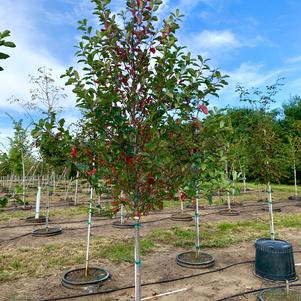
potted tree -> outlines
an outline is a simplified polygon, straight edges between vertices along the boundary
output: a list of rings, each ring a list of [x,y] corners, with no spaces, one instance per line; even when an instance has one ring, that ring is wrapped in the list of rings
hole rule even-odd
[[[45,228],[37,229],[33,231],[33,236],[46,236],[57,235],[62,233],[62,229],[57,227],[51,228],[49,226],[49,212],[50,208],[51,188],[50,178],[51,174],[51,167],[53,168],[57,166],[64,166],[68,164],[68,159],[69,142],[68,137],[70,137],[69,131],[64,129],[64,119],[57,121],[55,112],[49,111],[47,117],[39,120],[39,122],[35,124],[35,127],[32,131],[32,135],[44,161],[47,167],[47,184],[46,203],[46,207]],[[61,135],[63,131],[65,135]]]
[[[270,104],[274,101],[274,97],[278,91],[279,85],[278,79],[274,85],[266,87],[266,93],[256,88],[253,93],[245,89],[241,89],[240,95],[243,101],[246,95],[249,102],[260,105],[256,112],[258,122],[253,125],[253,132],[250,143],[250,150],[254,155],[252,158],[253,162],[252,166],[257,173],[258,179],[265,182],[267,186],[268,202],[270,229],[270,238],[261,238],[256,240],[255,245],[256,250],[255,263],[255,274],[260,277],[271,280],[284,281],[293,281],[297,278],[295,269],[292,245],[288,242],[283,240],[275,239],[275,234],[273,212],[272,192],[271,183],[279,180],[282,166],[281,161],[284,156],[281,155],[283,150],[281,146],[281,139],[274,122],[273,123],[274,114],[268,111]],[[282,301],[282,298],[277,299]]]
[[[186,135],[186,145],[189,146],[190,152],[189,159],[189,167],[190,171],[185,178],[184,183],[184,190],[188,196],[188,197],[192,199],[195,205],[195,221],[196,231],[195,250],[178,254],[176,258],[176,262],[183,267],[194,268],[205,268],[214,265],[215,261],[213,256],[204,252],[201,252],[201,248],[199,230],[199,201],[200,197],[204,197],[208,199],[209,204],[211,204],[213,193],[226,186],[227,182],[224,171],[224,166],[226,158],[222,149],[217,148],[207,149],[207,142],[204,138],[208,124],[207,126],[201,127],[201,123],[198,117],[200,111],[203,111],[203,113],[208,114],[208,109],[204,104],[200,104],[195,118],[190,125],[190,135]],[[217,132],[223,129],[224,125],[221,122],[215,130]]]
[[[198,103],[208,94],[216,95],[218,90],[226,83],[219,71],[211,70],[200,55],[196,60],[182,47],[178,46],[175,34],[182,16],[178,10],[162,22],[158,22],[158,10],[162,1],[158,0],[148,1],[127,0],[125,9],[118,15],[122,22],[117,22],[108,5],[110,1],[94,0],[95,8],[94,13],[97,17],[100,25],[100,30],[93,31],[87,20],[80,21],[80,28],[84,33],[78,48],[77,56],[84,67],[81,74],[72,67],[66,70],[67,84],[74,85],[74,91],[77,96],[77,104],[81,109],[83,116],[83,125],[91,130],[95,137],[97,152],[95,162],[99,162],[100,168],[93,167],[94,186],[96,191],[101,178],[106,178],[106,183],[112,184],[112,192],[114,199],[113,207],[118,211],[122,203],[135,222],[134,237],[135,252],[134,256],[135,268],[135,301],[141,300],[140,274],[141,262],[139,248],[139,237],[141,216],[156,207],[162,207],[162,200],[168,192],[168,182],[160,175],[165,160],[162,150],[162,143],[166,138],[166,125],[174,122],[175,116],[179,116],[183,121],[190,122]],[[83,170],[87,167],[81,166],[77,167]],[[126,196],[122,199],[121,192]]]

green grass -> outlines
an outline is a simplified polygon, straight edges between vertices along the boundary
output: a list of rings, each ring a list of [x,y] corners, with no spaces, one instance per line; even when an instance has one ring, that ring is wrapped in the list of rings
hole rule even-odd
[[[86,206],[78,206],[74,207],[57,207],[51,208],[50,206],[50,219],[53,218],[66,217],[83,216],[87,216],[88,212],[88,207]],[[7,221],[13,219],[25,219],[26,217],[33,216],[34,214],[34,210],[18,210],[14,211],[0,211],[0,221]],[[40,212],[40,215],[45,215],[45,211],[43,208]]]
[[[30,211],[25,211],[19,210],[17,211],[0,211],[0,221],[7,221],[13,219],[20,219],[25,218],[34,214],[34,213]]]
[[[105,258],[111,261],[116,262],[133,262],[134,246],[132,241],[128,243],[124,242],[125,241],[119,242],[114,242],[111,244],[103,245],[102,239],[96,243],[95,256],[97,258]],[[155,243],[147,239],[140,239],[140,253],[142,257],[148,254],[155,249]]]
[[[276,216],[275,225],[276,228],[293,228],[291,229],[298,228],[296,229],[301,228],[301,214],[289,214],[284,216],[278,215]]]
[[[277,184],[272,183],[271,185],[274,192],[275,191],[282,192],[293,193],[294,191],[294,187],[293,185]],[[265,189],[266,189],[266,185],[264,184],[259,184],[251,182],[248,182],[246,185],[247,188],[260,190]],[[239,186],[242,190],[243,188],[243,183],[240,182],[236,185]]]
[[[83,265],[85,261],[85,252],[86,250],[85,241],[66,244],[60,243],[54,243],[39,247],[32,248],[28,247],[8,248],[1,250],[0,265],[0,282],[11,281],[26,277],[33,277],[38,278],[60,272],[68,267],[79,265]],[[116,263],[125,262],[132,262],[134,250],[133,241],[129,241],[121,239],[107,240],[101,237],[92,237],[90,249],[90,255],[91,261],[96,260],[106,259]],[[155,243],[146,239],[140,239],[140,248],[141,256],[145,256],[155,249]]]
[[[217,248],[228,247],[232,245],[247,241],[255,240],[259,237],[269,237],[269,223],[267,218],[259,218],[255,220],[241,221],[230,222],[232,221],[226,221],[215,223],[201,223],[200,228],[200,238],[202,247],[209,248],[215,247]],[[149,239],[157,243],[175,246],[173,247],[191,248],[194,246],[195,238],[195,226],[184,227],[174,226],[168,230],[156,229],[149,235]],[[275,214],[275,225],[276,231],[285,228],[297,229],[301,228],[301,214],[292,215],[284,215]]]
[[[268,231],[268,224],[258,221],[226,222],[200,224],[200,238],[202,247],[210,248],[215,247],[219,248],[223,247],[227,247],[235,243],[256,239],[256,237],[265,235]],[[195,227],[191,226],[182,228],[178,226],[175,226],[167,230],[155,229],[150,236],[150,239],[158,243],[171,245],[175,247],[190,248],[194,246],[195,238]]]

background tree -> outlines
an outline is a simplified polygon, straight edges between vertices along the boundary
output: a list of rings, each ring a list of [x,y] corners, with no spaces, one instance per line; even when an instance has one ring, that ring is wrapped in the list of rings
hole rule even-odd
[[[16,121],[11,117],[13,122],[14,130],[14,137],[9,137],[9,142],[10,146],[8,155],[9,159],[10,170],[16,175],[22,175],[22,190],[22,200],[24,209],[26,204],[25,198],[26,194],[26,163],[31,163],[32,159],[30,149],[31,144],[28,138],[28,128],[23,128],[22,120]]]
[[[10,32],[9,30],[5,30],[2,32],[0,32],[0,47],[8,47],[13,48],[17,46],[13,43],[13,42],[5,40],[10,36]],[[10,57],[8,54],[1,52],[0,53],[0,60],[2,60],[6,59]],[[3,71],[3,67],[0,66],[0,71]]]
[[[301,99],[298,95],[294,97],[292,97],[288,103],[283,105],[284,118],[283,123],[283,127],[285,135],[287,139],[288,150],[289,158],[291,158],[292,164],[290,164],[293,170],[294,178],[295,194],[295,198],[298,199],[298,191],[297,186],[298,178],[300,178],[301,170]]]
[[[57,85],[52,73],[52,69],[48,69],[45,67],[39,67],[36,75],[29,75],[30,79],[30,83],[32,86],[29,92],[30,96],[30,100],[20,99],[15,96],[11,96],[9,100],[12,103],[17,103],[23,108],[26,113],[26,116],[36,125],[35,136],[35,140],[38,136],[37,134],[40,129],[41,134],[47,125],[46,134],[51,132],[50,136],[55,135],[53,131],[59,115],[63,101],[65,100],[67,96],[64,92],[64,88]],[[38,145],[45,148],[42,152],[41,158],[46,158],[54,162],[44,162],[49,167],[51,164],[52,182],[54,191],[55,193],[56,178],[56,174],[62,170],[65,166],[61,165],[61,161],[57,164],[53,161],[57,160],[60,161],[58,155],[61,151],[55,148],[57,147],[56,141],[52,141],[54,145]],[[53,152],[53,157],[45,154],[47,148],[49,152]],[[50,137],[46,138],[44,136],[46,144],[50,142]],[[64,158],[67,155],[62,154]],[[61,122],[65,122],[62,118]],[[41,150],[39,147],[37,151]]]
[[[6,152],[2,152],[0,155],[0,176],[7,176],[11,174],[11,168],[8,155]]]
[[[275,102],[274,97],[277,93],[281,84],[277,78],[276,83],[270,86],[265,87],[265,92],[258,88],[257,88],[250,92],[249,90],[239,85],[236,91],[239,92],[240,100],[243,101],[247,101],[256,107],[255,114],[257,122],[252,124],[252,134],[249,143],[251,153],[253,155],[249,165],[253,168],[253,172],[257,175],[257,180],[265,183],[267,187],[270,218],[270,231],[271,239],[275,239],[275,235],[273,217],[272,196],[271,181],[278,182],[280,178],[284,160],[283,149],[281,146],[282,141],[278,129],[275,125],[278,125],[273,120],[275,113],[269,111],[271,103]]]
[[[70,146],[69,139],[70,135],[68,129],[64,128],[65,123],[65,119],[56,120],[56,112],[48,112],[46,118],[40,119],[38,123],[35,124],[35,127],[32,131],[32,136],[35,140],[35,145],[38,149],[43,159],[44,165],[46,165],[47,183],[47,191],[46,214],[46,231],[48,231],[49,210],[50,196],[50,180],[51,168],[55,168],[58,166],[65,166],[69,165],[69,160]]]
[[[9,100],[12,103],[18,103],[25,111],[27,115],[32,122],[36,122],[36,116],[43,114],[47,115],[49,118],[52,113],[58,114],[61,110],[61,106],[64,100],[68,97],[64,92],[64,88],[59,86],[56,82],[52,73],[52,69],[44,67],[39,67],[36,75],[29,75],[29,82],[32,86],[29,92],[30,94],[30,100],[20,99],[15,96],[11,96]]]

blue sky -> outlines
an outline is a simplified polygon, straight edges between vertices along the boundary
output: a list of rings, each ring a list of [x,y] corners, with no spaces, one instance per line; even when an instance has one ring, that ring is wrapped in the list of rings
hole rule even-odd
[[[165,0],[160,13],[163,17],[178,7],[185,15],[184,21],[178,35],[180,42],[185,45],[195,54],[201,54],[206,58],[211,58],[210,65],[229,75],[229,86],[220,93],[220,99],[211,99],[211,106],[215,105],[221,107],[239,105],[238,97],[234,92],[235,86],[238,82],[247,87],[262,87],[274,83],[279,76],[285,77],[284,85],[277,97],[277,106],[288,100],[291,95],[301,95],[301,75],[299,71],[301,66],[301,20],[300,16],[301,6],[301,0]],[[60,80],[59,76],[68,67],[76,64],[74,45],[79,41],[80,34],[77,30],[77,20],[87,17],[94,26],[98,26],[91,14],[93,6],[89,0],[0,0],[1,4],[0,17],[0,31],[9,28],[12,32],[12,40],[17,44],[17,48],[10,50],[11,58],[3,63],[5,70],[0,73],[0,143],[8,144],[6,137],[12,134],[11,123],[5,112],[9,113],[16,118],[22,118],[23,114],[21,107],[6,101],[13,94],[20,99],[29,99],[29,91],[28,74],[36,74],[37,67],[44,66],[52,68],[58,83],[64,86],[64,81]],[[69,98],[61,104],[64,108],[64,115],[69,122],[76,120],[78,114],[75,108],[75,100],[70,90],[66,90]],[[112,12],[118,12],[126,0],[111,0]]]

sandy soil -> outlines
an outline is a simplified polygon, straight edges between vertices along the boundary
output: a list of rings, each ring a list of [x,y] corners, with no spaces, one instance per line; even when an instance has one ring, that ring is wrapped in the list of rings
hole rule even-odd
[[[249,263],[232,267],[223,271],[172,282],[147,286],[142,287],[142,295],[145,297],[180,289],[187,289],[186,291],[160,298],[160,300],[172,301],[181,301],[185,300],[194,301],[213,301],[244,291],[276,284],[261,280],[253,275],[254,265]],[[177,265],[175,261],[176,255],[186,250],[164,246],[158,249],[149,256],[143,258],[142,273],[142,283],[178,278],[220,268],[230,264],[254,259],[255,250],[252,241],[227,248],[202,250],[216,257],[216,264],[212,268],[200,270],[183,268]],[[24,234],[31,233],[33,226],[16,219],[9,221],[0,222],[0,254],[3,247],[27,246],[31,247],[45,245],[55,242],[67,243],[81,237],[85,237],[86,229],[85,216],[64,219],[58,218],[52,221],[52,225],[63,227],[63,234],[55,237],[41,238],[34,238],[30,235],[9,242],[5,240]],[[0,283],[0,301],[15,300],[45,300],[59,296],[70,296],[84,292],[64,288],[61,284],[60,279],[62,272],[39,279],[29,278],[12,282]],[[92,261],[92,264],[105,268],[112,274],[112,278],[101,286],[98,291],[118,288],[133,285],[133,264],[124,263],[114,264],[107,260],[99,259]],[[261,209],[265,205],[255,201],[247,205],[234,208],[240,211],[240,216],[228,217],[217,214],[219,207],[207,208],[201,211],[201,221],[240,220],[256,218],[268,214]],[[174,225],[184,223],[172,221],[168,218],[175,211],[170,209],[144,218],[145,223],[142,228],[142,236],[148,233],[155,228],[167,229]],[[116,229],[111,226],[112,221],[101,218],[95,218],[93,224],[92,235],[100,235],[106,237],[122,237],[132,240],[132,231]],[[71,300],[97,300],[101,301],[116,300],[126,300],[133,295],[133,288],[105,295],[77,298]],[[301,230],[282,229],[282,231],[293,244],[295,250],[301,250],[301,243],[297,238],[301,235]],[[293,201],[275,204],[276,207],[281,207],[283,213],[301,213],[301,207],[296,207]],[[247,296],[229,300],[256,300],[255,296]],[[295,262],[301,262],[301,253],[296,253]],[[301,273],[300,267],[297,267],[297,273]],[[186,222],[187,226],[194,222]],[[33,211],[27,213],[32,216]]]

